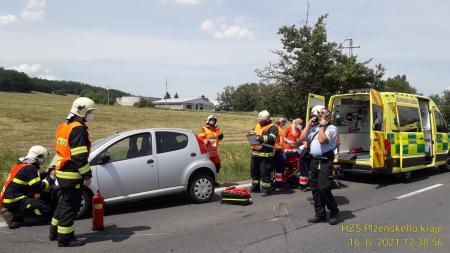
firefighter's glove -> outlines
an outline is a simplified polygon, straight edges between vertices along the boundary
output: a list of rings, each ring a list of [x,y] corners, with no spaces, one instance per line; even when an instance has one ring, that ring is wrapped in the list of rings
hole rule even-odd
[[[221,133],[218,135],[218,139],[221,140],[222,140],[224,136],[223,133]]]

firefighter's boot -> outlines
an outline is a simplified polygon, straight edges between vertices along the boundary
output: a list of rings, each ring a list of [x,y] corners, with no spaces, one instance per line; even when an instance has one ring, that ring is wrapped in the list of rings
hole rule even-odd
[[[21,225],[21,223],[17,222],[15,219],[15,215],[7,209],[6,208],[2,208],[0,211],[1,214],[6,223],[10,229],[15,229],[20,227]]]

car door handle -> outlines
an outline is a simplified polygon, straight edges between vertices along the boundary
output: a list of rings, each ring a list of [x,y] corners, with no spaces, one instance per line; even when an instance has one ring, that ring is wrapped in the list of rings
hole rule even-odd
[[[194,157],[198,154],[195,153],[191,153],[191,157]]]
[[[152,159],[150,159],[146,162],[149,164],[153,164],[154,162],[154,160]]]

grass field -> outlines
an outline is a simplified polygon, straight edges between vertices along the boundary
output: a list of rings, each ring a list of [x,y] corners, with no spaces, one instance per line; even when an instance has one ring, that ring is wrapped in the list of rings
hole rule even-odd
[[[43,145],[54,153],[54,136],[57,126],[64,121],[76,96],[63,96],[40,93],[33,93],[29,94],[0,92],[0,173],[4,174],[15,162],[17,157],[25,155],[28,148],[33,145]],[[202,126],[206,118],[211,112],[182,111],[146,108],[140,108],[116,106],[100,106],[95,115],[95,121],[89,124],[90,137],[93,141],[119,131],[144,128],[161,127],[171,127],[192,129],[197,132]],[[256,121],[256,113],[236,113],[214,112],[218,118],[220,127],[224,132],[225,137],[220,148],[222,161],[221,180],[226,182],[245,179],[249,179],[249,151],[245,136],[249,129],[253,127]]]

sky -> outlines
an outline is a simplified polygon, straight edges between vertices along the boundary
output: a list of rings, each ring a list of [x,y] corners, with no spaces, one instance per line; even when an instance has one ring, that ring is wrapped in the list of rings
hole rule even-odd
[[[301,25],[306,21],[307,0],[301,0],[76,0],[2,0],[0,4],[0,66],[20,71],[39,78],[80,81],[94,85],[122,90],[137,95],[163,97],[167,80],[169,94],[178,93],[181,98],[195,98],[203,94],[213,100],[225,86],[260,81],[254,70],[278,61],[272,51],[281,48],[280,37],[277,33],[279,27],[286,25]],[[438,94],[450,86],[450,1],[440,0],[380,0],[376,1],[364,0],[310,0],[309,23],[314,23],[320,15],[329,14],[327,19],[328,39],[340,43],[351,37],[358,48],[352,52],[362,61],[372,59],[370,66],[380,63],[386,67],[385,78],[405,74],[412,85],[425,95]]]

